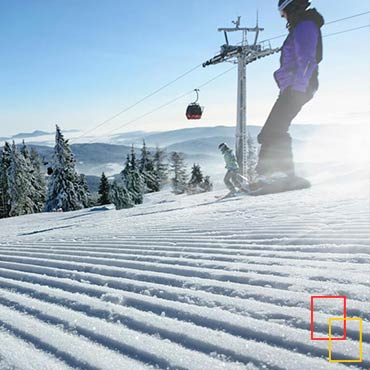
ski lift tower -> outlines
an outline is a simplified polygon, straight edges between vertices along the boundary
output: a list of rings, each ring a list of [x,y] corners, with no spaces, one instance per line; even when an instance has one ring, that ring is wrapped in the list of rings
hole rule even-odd
[[[218,64],[224,62],[229,62],[238,64],[238,80],[237,103],[237,115],[236,138],[236,153],[241,175],[245,177],[247,169],[247,138],[246,115],[246,66],[251,63],[259,59],[280,51],[280,48],[272,49],[269,42],[258,43],[259,33],[265,29],[259,27],[258,22],[258,13],[256,26],[252,28],[248,27],[246,28],[240,27],[241,17],[238,17],[237,20],[232,22],[235,27],[229,28],[219,28],[218,31],[224,33],[226,44],[222,45],[220,53],[213,58],[203,64],[203,67]],[[235,46],[230,45],[228,35],[231,32],[242,32],[242,41]],[[254,32],[255,36],[253,44],[249,44],[247,38],[248,32]]]

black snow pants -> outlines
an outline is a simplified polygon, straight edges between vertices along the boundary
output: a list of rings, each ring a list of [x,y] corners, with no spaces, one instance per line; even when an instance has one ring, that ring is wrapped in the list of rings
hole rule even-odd
[[[292,146],[292,139],[288,131],[293,120],[298,114],[306,103],[312,99],[314,93],[310,92],[305,93],[294,91],[289,88],[280,94],[272,109],[270,114],[263,128],[258,136],[258,141],[261,145],[258,161],[256,169],[258,174],[267,176],[275,172],[283,172],[289,175],[294,175],[294,166]]]

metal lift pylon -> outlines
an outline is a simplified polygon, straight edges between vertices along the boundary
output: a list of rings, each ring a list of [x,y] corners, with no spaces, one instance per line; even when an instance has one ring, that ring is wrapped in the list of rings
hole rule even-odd
[[[234,27],[228,28],[219,28],[218,31],[224,33],[226,44],[222,45],[220,53],[203,64],[204,67],[225,62],[229,62],[238,64],[237,103],[237,110],[236,141],[235,145],[236,155],[240,169],[240,174],[244,177],[247,171],[247,114],[247,91],[246,66],[251,63],[261,58],[271,55],[280,51],[280,48],[272,49],[270,43],[267,41],[263,43],[258,43],[259,33],[265,29],[259,27],[258,22],[258,12],[257,14],[257,21],[255,27],[240,27],[241,17],[238,17],[236,21],[233,21]],[[239,44],[234,46],[229,44],[228,32],[242,32],[242,40]],[[255,33],[255,38],[253,44],[248,44],[247,36],[249,31]]]

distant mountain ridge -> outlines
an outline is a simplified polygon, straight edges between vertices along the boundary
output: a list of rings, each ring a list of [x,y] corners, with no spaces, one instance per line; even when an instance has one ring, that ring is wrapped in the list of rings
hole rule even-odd
[[[4,141],[8,140],[19,139],[36,138],[42,136],[53,135],[56,133],[52,132],[48,132],[40,130],[36,130],[30,133],[19,133],[15,135],[8,137],[0,137],[0,141]],[[64,133],[70,133],[79,132],[79,130],[72,129],[70,130],[64,130]]]
[[[186,141],[203,139],[213,137],[233,137],[235,134],[235,126],[220,126],[208,127],[195,127],[159,132],[144,132],[136,136],[134,141],[134,136],[130,133],[117,135],[112,138],[116,142],[127,145],[130,140],[132,144],[141,144],[144,139],[147,145],[152,146],[158,145],[163,147],[167,147],[171,145]],[[247,126],[253,135],[261,129],[257,126]]]
[[[12,139],[23,138],[37,137],[39,136],[50,135],[51,133],[43,131],[37,130],[33,131],[35,132],[29,133],[21,133],[14,135],[11,137]]]
[[[71,148],[75,156],[78,171],[87,175],[99,176],[104,171],[109,176],[119,173],[123,168],[127,155],[130,151],[133,144],[136,149],[136,153],[139,154],[144,139],[150,150],[154,150],[156,145],[167,150],[167,152],[177,151],[185,154],[186,161],[189,167],[195,162],[205,168],[205,172],[222,172],[224,167],[223,160],[218,150],[218,145],[222,142],[226,142],[233,148],[235,140],[235,127],[229,126],[216,126],[214,127],[197,127],[160,132],[149,132],[137,131],[114,136],[109,139],[110,143],[103,142],[89,143],[81,143],[71,144]],[[326,157],[329,149],[339,144],[338,138],[344,137],[350,140],[355,141],[353,134],[358,136],[358,129],[363,127],[336,125],[293,125],[290,130],[293,140],[295,155],[300,153],[305,148],[312,148],[312,143],[316,143],[317,148],[323,151],[321,155]],[[36,140],[25,140],[29,147],[33,146],[38,151],[45,162],[50,162],[54,148]],[[248,129],[254,139],[260,131],[262,127],[250,125]],[[34,131],[33,135],[43,133],[43,131]],[[304,152],[301,158],[306,158],[308,153]],[[17,134],[18,137],[25,134]]]
[[[118,145],[98,143],[92,144],[72,144],[70,147],[75,157],[77,170],[88,175],[99,175],[104,171],[110,173],[109,169],[113,164],[121,166],[123,169],[127,154],[131,151],[131,147],[122,145]],[[36,149],[44,163],[51,163],[54,151],[54,147],[40,145],[28,144],[26,142],[27,147]],[[117,166],[113,166],[112,170],[114,173]],[[139,155],[139,149],[137,148],[135,152]]]

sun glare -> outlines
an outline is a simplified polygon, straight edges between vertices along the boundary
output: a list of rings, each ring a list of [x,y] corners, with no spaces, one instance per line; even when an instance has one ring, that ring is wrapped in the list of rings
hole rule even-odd
[[[365,163],[369,164],[370,156],[370,129],[368,125],[358,125],[354,126],[346,125],[341,126],[330,127],[323,127],[317,130],[299,145],[301,147],[296,156],[299,161],[304,162],[322,163],[329,162],[333,162],[355,164],[359,164],[363,165]]]

